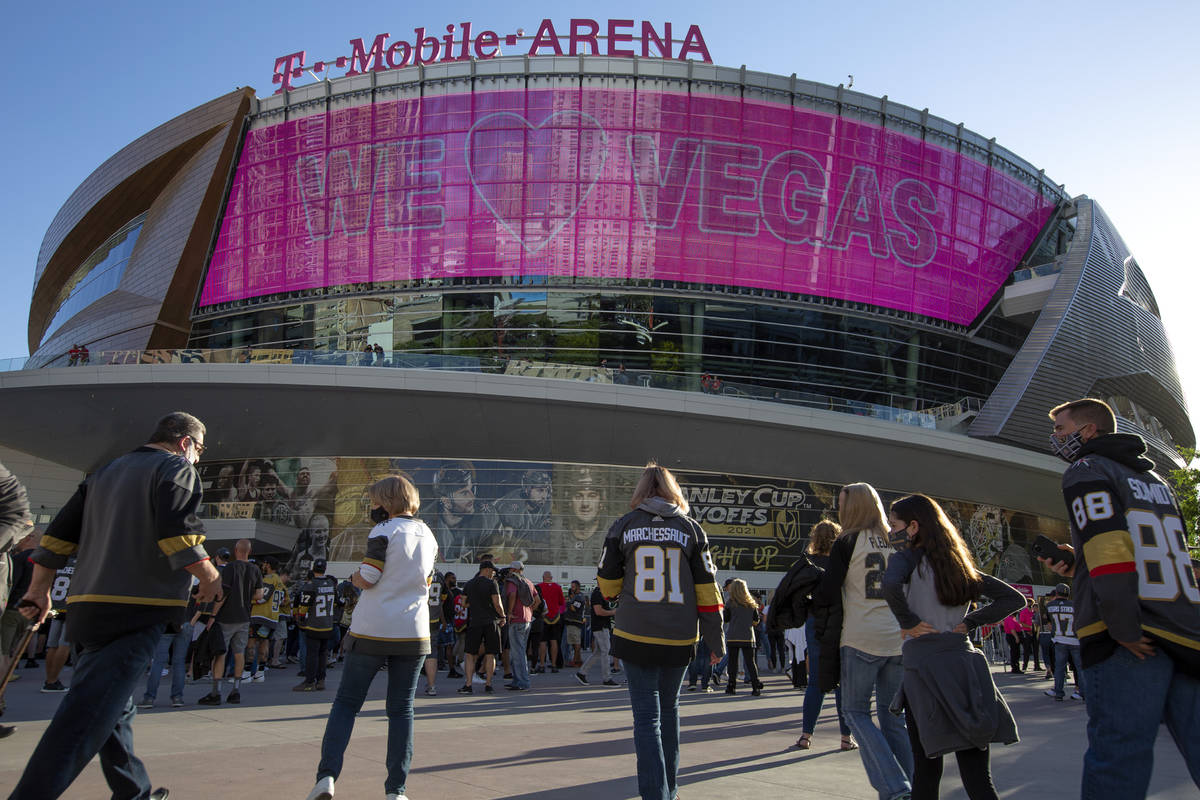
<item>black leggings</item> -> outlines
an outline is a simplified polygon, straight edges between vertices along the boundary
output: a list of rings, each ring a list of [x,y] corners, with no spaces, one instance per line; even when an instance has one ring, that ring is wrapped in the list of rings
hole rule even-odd
[[[921,744],[914,714],[906,707],[906,722],[913,753],[914,767],[911,800],[938,800],[939,788],[943,770],[943,757],[928,758]],[[964,788],[970,800],[999,800],[990,773],[990,750],[970,748],[955,753]]]
[[[755,657],[755,648],[747,644],[736,644],[729,647],[729,659],[727,667],[727,690],[735,689],[737,684],[738,666],[738,655],[740,652],[746,673],[747,680],[754,689],[760,684]]]

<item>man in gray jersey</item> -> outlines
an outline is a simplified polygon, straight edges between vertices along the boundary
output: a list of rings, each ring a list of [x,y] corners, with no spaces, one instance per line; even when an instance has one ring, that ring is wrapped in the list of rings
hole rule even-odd
[[[204,449],[205,426],[192,415],[177,411],[160,419],[148,443],[106,465],[88,477],[47,528],[33,557],[35,570],[21,610],[29,619],[40,623],[50,611],[53,576],[72,553],[79,555],[68,598],[67,636],[80,651],[70,686],[9,800],[41,800],[60,797],[97,753],[114,797],[165,799],[165,789],[152,792],[145,766],[133,753],[131,722],[136,712],[131,696],[135,685],[142,681],[162,633],[183,623],[192,576],[199,580],[198,600],[205,603],[216,595],[220,577],[203,548],[204,532],[196,514],[202,500],[201,480],[194,466]]]
[[[1050,565],[1059,575],[1074,576],[1074,629],[1079,641],[1088,714],[1088,749],[1083,760],[1082,797],[1110,800],[1145,798],[1151,776],[1154,744],[1160,724],[1165,723],[1184,759],[1195,784],[1200,788],[1200,588],[1191,569],[1184,536],[1185,525],[1171,489],[1154,471],[1143,440],[1134,434],[1118,433],[1114,411],[1100,400],[1086,398],[1059,406],[1049,412],[1054,427],[1049,441],[1056,454],[1069,463],[1061,482],[1072,535],[1075,563],[1069,568],[1061,560]]]

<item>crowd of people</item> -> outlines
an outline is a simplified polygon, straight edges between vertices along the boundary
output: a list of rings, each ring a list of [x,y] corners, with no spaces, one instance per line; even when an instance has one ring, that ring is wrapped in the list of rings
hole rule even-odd
[[[97,754],[115,796],[162,798],[133,752],[131,725],[136,707],[153,705],[163,669],[172,670],[171,705],[183,705],[184,673],[212,683],[199,704],[239,703],[242,681],[263,681],[268,668],[304,662],[297,692],[321,692],[331,663],[344,662],[327,721],[310,800],[332,799],[355,722],[375,675],[387,671],[386,798],[403,800],[414,751],[414,699],[424,673],[427,695],[436,695],[439,670],[463,681],[458,694],[494,693],[498,671],[508,692],[528,691],[537,672],[571,669],[578,684],[611,684],[622,674],[631,710],[638,792],[645,800],[677,800],[680,756],[679,693],[709,689],[722,680],[733,695],[743,674],[752,696],[763,692],[756,651],[766,645],[769,667],[780,670],[804,653],[806,685],[799,749],[809,749],[825,694],[834,693],[844,750],[858,750],[868,780],[881,800],[938,797],[944,756],[953,753],[970,800],[999,797],[990,770],[990,745],[1017,742],[1017,724],[978,645],[981,632],[999,624],[1010,644],[1010,670],[1021,673],[1044,657],[1054,684],[1045,694],[1062,701],[1070,663],[1089,718],[1080,792],[1084,798],[1145,798],[1158,726],[1164,722],[1200,788],[1200,588],[1185,546],[1183,518],[1171,489],[1154,472],[1138,436],[1118,433],[1112,410],[1087,398],[1052,409],[1052,449],[1068,463],[1062,488],[1073,540],[1038,558],[1065,579],[1035,606],[1011,585],[979,569],[965,541],[938,503],[922,493],[902,497],[886,509],[872,485],[850,482],[837,495],[836,515],[813,528],[808,552],[789,569],[766,609],[740,579],[720,584],[706,535],[671,470],[650,462],[640,477],[626,512],[606,533],[594,590],[573,582],[564,593],[549,572],[535,585],[518,559],[502,566],[483,553],[468,581],[437,571],[437,533],[421,520],[419,490],[403,475],[384,476],[368,489],[371,527],[361,563],[344,582],[330,576],[323,558],[296,576],[267,556],[253,564],[247,539],[210,560],[197,510],[202,493],[195,465],[204,449],[204,423],[181,411],[160,419],[148,443],[91,474],[44,532],[25,535],[16,559],[20,576],[4,620],[5,654],[23,622],[43,623],[64,601],[69,612],[46,630],[46,691],[64,695],[12,796],[16,800],[61,796]],[[30,526],[20,484],[0,468],[0,554]],[[58,678],[69,653],[74,662],[69,689]]]

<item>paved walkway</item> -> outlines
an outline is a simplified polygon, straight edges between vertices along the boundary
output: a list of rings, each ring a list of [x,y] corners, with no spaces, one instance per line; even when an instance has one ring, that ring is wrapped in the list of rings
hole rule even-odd
[[[414,768],[407,785],[412,800],[528,798],[532,800],[618,800],[637,796],[630,713],[624,688],[580,687],[566,670],[558,674],[538,675],[531,693],[457,696],[457,683],[443,680],[438,697],[417,696]],[[324,723],[339,671],[331,670],[329,692],[300,695],[289,690],[296,681],[294,669],[270,674],[266,683],[244,686],[242,705],[211,708],[193,704],[208,685],[188,685],[186,709],[167,707],[168,683],[160,687],[160,708],[140,713],[135,725],[136,746],[156,785],[169,786],[172,798],[251,797],[304,798],[312,784]],[[764,800],[771,798],[844,798],[874,800],[857,753],[840,753],[831,697],[818,725],[813,750],[802,752],[792,746],[800,731],[800,695],[782,676],[768,675],[764,696],[683,693],[680,795],[685,800]],[[1049,684],[1032,676],[995,675],[1018,719],[1022,742],[993,752],[994,779],[1002,797],[1033,800],[1077,797],[1086,712],[1078,701],[1055,702],[1041,693]],[[0,790],[13,786],[61,696],[40,693],[41,670],[21,670],[24,677],[10,687],[4,723],[19,725],[17,733],[0,742]],[[338,787],[338,798],[382,798],[386,725],[382,699],[385,676],[379,676],[358,722]],[[1164,728],[1157,746],[1152,798],[1196,798],[1198,793]],[[110,798],[95,760],[65,795],[73,800]],[[943,798],[965,798],[952,758],[947,759]]]

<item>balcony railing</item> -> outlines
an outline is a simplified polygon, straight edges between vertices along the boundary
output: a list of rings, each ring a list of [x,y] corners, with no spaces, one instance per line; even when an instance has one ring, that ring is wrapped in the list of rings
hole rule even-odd
[[[505,374],[608,384],[618,384],[746,398],[874,418],[905,425],[936,429],[939,420],[980,408],[982,400],[967,397],[954,403],[930,406],[911,396],[881,392],[873,393],[881,402],[842,398],[819,390],[824,387],[777,388],[727,379],[724,375],[678,371],[630,370],[576,364],[391,351],[316,350],[289,348],[257,348],[223,349],[187,348],[183,349],[98,351],[63,355],[42,366],[51,367],[174,364],[284,364],[367,367]],[[0,359],[0,371],[7,372],[30,368],[28,358]]]

